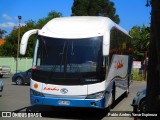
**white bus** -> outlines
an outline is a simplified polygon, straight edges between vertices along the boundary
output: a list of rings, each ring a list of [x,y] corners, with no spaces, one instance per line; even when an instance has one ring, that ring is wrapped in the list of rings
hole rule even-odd
[[[128,94],[129,90],[130,77],[131,73],[132,65],[132,59],[131,55],[133,50],[130,43],[130,38],[129,34],[125,30],[115,23],[110,19],[106,17],[83,16],[75,17],[65,17],[57,18],[53,19],[46,24],[42,29],[36,29],[28,31],[23,35],[21,42],[20,48],[20,52],[23,56],[26,51],[28,41],[30,36],[37,33],[37,39],[34,52],[32,74],[30,88],[30,100],[32,105],[44,105],[57,106],[80,107],[100,108],[103,109],[109,107],[113,102],[123,94]]]

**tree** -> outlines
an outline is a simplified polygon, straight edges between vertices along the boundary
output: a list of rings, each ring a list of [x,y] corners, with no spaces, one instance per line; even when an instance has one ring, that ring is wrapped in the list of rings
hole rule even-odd
[[[19,28],[15,27],[14,28],[9,35],[7,35],[5,39],[6,41],[4,45],[2,45],[1,50],[1,51],[0,55],[3,56],[9,56],[16,57],[17,55],[17,48],[18,44],[17,46],[18,36],[18,29]],[[20,31],[21,29],[20,36],[21,36],[27,31],[34,28],[35,26],[35,22],[31,20],[29,21],[27,21],[25,26],[21,26]],[[32,55],[28,54],[26,55],[30,56]],[[30,45],[30,42],[29,43]],[[33,48],[33,45],[32,46]]]
[[[38,21],[36,25],[36,28],[41,29],[46,23],[52,19],[57,17],[61,17],[63,15],[61,13],[53,11],[52,11],[50,12],[49,12],[47,17],[40,19]]]
[[[111,19],[117,23],[119,23],[120,22],[119,15],[116,14],[116,9],[114,7],[114,3],[109,0],[74,0],[74,2],[72,8],[72,16],[103,16],[111,18]]]
[[[17,55],[17,48],[18,32],[18,28],[16,27],[14,27],[10,34],[6,36],[5,41],[6,39],[6,43],[2,46],[0,48],[0,56],[9,56],[16,57]],[[58,17],[62,16],[61,13],[53,11],[52,11],[50,12],[49,12],[47,17],[43,18],[38,20],[38,22],[32,21],[34,20],[29,20],[27,21],[25,26],[21,26],[20,31],[21,31],[20,34],[21,38],[23,34],[29,30],[34,29],[41,29],[47,22],[56,17]],[[37,36],[31,36],[29,42],[28,40],[28,45],[25,56],[27,57],[31,57],[33,56],[34,48],[36,37]]]
[[[152,6],[151,15],[151,37],[150,41],[149,56],[148,74],[147,85],[147,93],[146,110],[148,112],[159,112],[160,114],[160,34],[159,36],[160,28],[160,8],[160,0],[151,0],[151,8]],[[160,119],[160,118],[153,118],[152,116],[152,119]]]
[[[149,50],[150,33],[150,27],[148,27],[144,25],[142,27],[138,26],[136,26],[132,27],[132,28],[129,32],[129,33],[133,38],[132,43],[134,50],[134,58],[137,60],[143,60],[144,58],[144,52]]]
[[[0,29],[0,40],[3,36],[3,34],[8,33],[4,30]]]

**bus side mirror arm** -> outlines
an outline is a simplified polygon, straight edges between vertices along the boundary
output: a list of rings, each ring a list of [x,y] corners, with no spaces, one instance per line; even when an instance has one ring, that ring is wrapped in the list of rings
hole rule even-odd
[[[34,34],[37,34],[39,29],[32,29],[34,30],[30,30],[25,33],[22,37],[20,45],[20,53],[21,55],[25,55],[28,42],[29,37]]]
[[[110,43],[110,31],[106,31],[103,37],[103,55],[105,56],[109,55]]]

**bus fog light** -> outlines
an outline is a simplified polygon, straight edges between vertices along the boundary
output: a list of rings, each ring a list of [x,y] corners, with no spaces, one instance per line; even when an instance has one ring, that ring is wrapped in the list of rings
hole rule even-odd
[[[35,99],[34,102],[35,103],[39,102],[39,100],[37,99]]]
[[[41,93],[32,89],[30,89],[30,94],[32,95],[44,97],[43,93]]]
[[[91,102],[91,104],[92,106],[96,106],[96,102]]]

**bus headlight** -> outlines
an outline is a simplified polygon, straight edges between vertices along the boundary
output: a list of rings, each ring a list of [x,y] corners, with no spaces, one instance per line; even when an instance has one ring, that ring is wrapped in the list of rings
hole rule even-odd
[[[102,99],[104,96],[104,91],[102,91],[100,92],[88,95],[86,98],[87,99]]]
[[[43,93],[41,93],[32,89],[30,89],[30,93],[32,96],[32,94],[36,96],[42,96],[43,97],[44,96]]]

